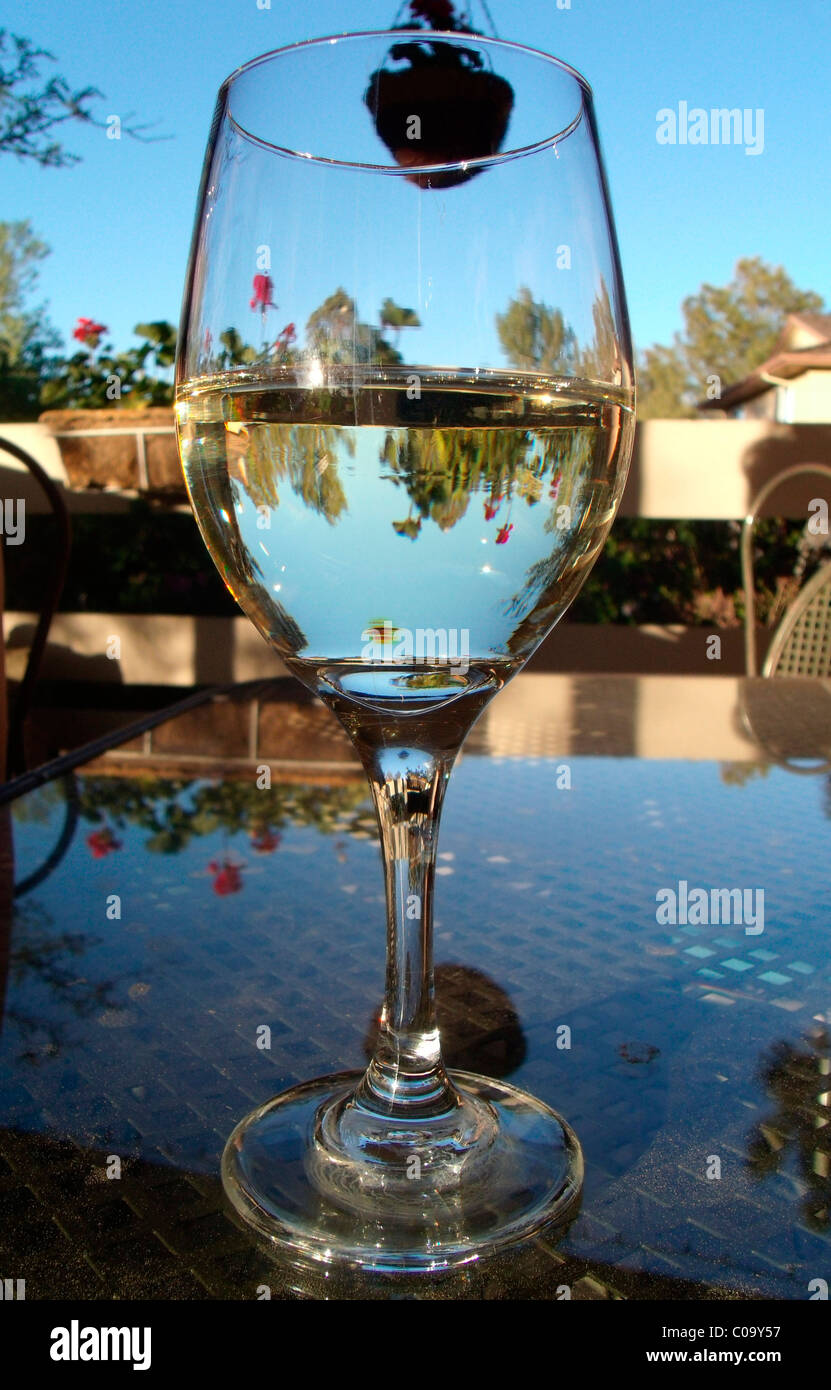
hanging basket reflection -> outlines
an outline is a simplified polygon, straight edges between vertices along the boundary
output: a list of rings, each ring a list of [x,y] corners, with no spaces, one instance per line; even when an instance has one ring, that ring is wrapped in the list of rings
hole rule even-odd
[[[482,170],[478,169],[426,172],[429,166],[460,163],[498,154],[506,133],[514,98],[512,86],[485,66],[484,54],[476,48],[444,42],[427,31],[411,34],[391,47],[387,61],[408,64],[397,69],[385,66],[373,73],[364,98],[379,136],[400,167],[414,169],[407,179],[423,188],[444,188],[464,183]]]

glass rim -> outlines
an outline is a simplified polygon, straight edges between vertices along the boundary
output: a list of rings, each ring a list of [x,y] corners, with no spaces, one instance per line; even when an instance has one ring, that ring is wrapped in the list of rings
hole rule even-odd
[[[417,169],[419,175],[457,170],[475,170],[494,166],[535,153],[554,148],[574,132],[583,120],[587,103],[593,101],[593,91],[587,79],[573,66],[542,50],[508,40],[483,35],[449,31],[401,28],[360,31],[350,31],[298,41],[269,51],[249,60],[231,72],[220,86],[217,99],[235,130],[244,138],[262,148],[305,163],[407,178]],[[580,106],[573,120],[555,133],[531,144],[490,155],[408,167],[344,160],[293,149],[255,135],[235,118],[230,107],[229,97],[234,84],[254,69],[277,58],[306,49],[364,39],[388,39],[393,43],[414,37],[425,43],[437,39],[462,45],[473,41],[494,50],[507,50],[544,61],[572,80],[581,92]]]

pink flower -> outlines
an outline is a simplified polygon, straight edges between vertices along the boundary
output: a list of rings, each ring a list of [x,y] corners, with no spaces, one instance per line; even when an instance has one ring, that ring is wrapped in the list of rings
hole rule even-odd
[[[251,845],[253,850],[258,853],[270,853],[277,849],[281,842],[281,837],[279,833],[274,832],[269,828],[255,833],[251,838]]]
[[[107,326],[85,317],[79,317],[72,334],[75,339],[92,349],[97,347],[101,337],[107,330]]]
[[[251,309],[261,308],[263,311],[269,307],[277,307],[272,300],[273,290],[273,283],[270,276],[260,274],[253,277],[253,297],[250,302]]]
[[[274,347],[281,351],[287,351],[296,340],[296,331],[294,323],[289,323],[282,331],[275,341]]]
[[[559,469],[553,476],[549,493],[550,498],[556,500],[558,495],[562,479],[562,474]]]
[[[514,529],[513,524],[508,525],[504,525],[498,530],[495,542],[497,544],[504,544],[508,541],[511,531]]]
[[[214,860],[209,863],[209,872],[214,875],[213,890],[216,895],[224,896],[242,890],[241,867],[225,859],[221,865]]]
[[[98,859],[104,858],[111,852],[118,850],[122,847],[122,842],[117,839],[108,826],[101,830],[92,832],[85,840],[92,853],[93,858]]]

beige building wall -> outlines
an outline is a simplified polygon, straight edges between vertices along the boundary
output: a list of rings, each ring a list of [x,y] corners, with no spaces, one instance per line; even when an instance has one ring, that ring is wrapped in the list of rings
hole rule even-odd
[[[795,423],[822,423],[831,421],[831,371],[823,370],[810,370],[790,382],[787,388],[789,395],[790,417]]]

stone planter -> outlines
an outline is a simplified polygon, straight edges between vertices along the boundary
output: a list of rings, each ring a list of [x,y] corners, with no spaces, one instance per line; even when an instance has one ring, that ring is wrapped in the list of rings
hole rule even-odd
[[[44,412],[39,418],[57,440],[72,489],[93,489],[114,488],[179,500],[186,496],[176,445],[173,410],[168,407],[153,407],[140,410],[57,410]]]

